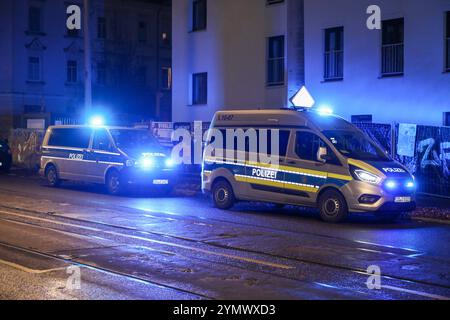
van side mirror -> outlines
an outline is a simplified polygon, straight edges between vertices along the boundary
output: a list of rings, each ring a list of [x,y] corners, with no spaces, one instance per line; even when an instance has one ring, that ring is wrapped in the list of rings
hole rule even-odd
[[[328,154],[327,153],[327,148],[325,147],[320,147],[318,150],[317,155],[317,159],[319,162],[326,163],[329,158]]]

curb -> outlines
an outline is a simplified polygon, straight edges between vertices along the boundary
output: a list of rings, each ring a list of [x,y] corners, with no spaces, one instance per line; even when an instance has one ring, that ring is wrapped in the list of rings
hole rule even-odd
[[[421,221],[434,223],[450,225],[450,220],[445,220],[430,218],[414,216],[410,218],[412,219],[410,220]]]

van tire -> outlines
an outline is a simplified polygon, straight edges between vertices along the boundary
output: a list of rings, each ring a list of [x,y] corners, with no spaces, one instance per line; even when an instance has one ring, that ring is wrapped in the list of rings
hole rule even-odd
[[[222,180],[217,182],[213,185],[212,192],[213,201],[216,208],[220,209],[225,210],[231,209],[234,205],[236,200],[235,197],[234,192],[231,186],[227,181]]]
[[[51,187],[59,187],[61,184],[61,180],[59,179],[59,175],[57,170],[55,166],[53,165],[49,165],[46,169],[45,174],[47,181],[48,185]]]
[[[327,190],[321,195],[320,195],[318,203],[319,205],[320,216],[323,221],[331,223],[338,223],[343,221],[347,218],[348,214],[348,209],[346,201],[342,194],[336,190]]]
[[[110,195],[119,195],[122,193],[123,189],[121,177],[119,172],[115,170],[113,170],[107,173],[105,184],[107,191]]]

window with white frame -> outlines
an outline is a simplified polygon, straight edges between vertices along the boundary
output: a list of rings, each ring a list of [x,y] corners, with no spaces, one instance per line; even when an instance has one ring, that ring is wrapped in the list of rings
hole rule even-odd
[[[67,82],[70,83],[77,83],[78,81],[78,64],[76,60],[68,60],[67,63]]]
[[[338,80],[343,79],[344,73],[344,27],[338,27],[336,28],[330,28],[325,30],[325,42],[324,65],[324,80]]]
[[[41,58],[36,56],[32,56],[28,58],[28,80],[31,81],[41,81]]]
[[[383,21],[382,26],[382,60],[381,64],[382,68],[381,72],[382,76],[402,75],[404,72],[404,18],[399,18],[401,19],[396,19]]]
[[[268,45],[267,54],[267,86],[275,86],[284,85],[285,79],[285,36],[276,36],[274,37],[269,37],[267,47]]]

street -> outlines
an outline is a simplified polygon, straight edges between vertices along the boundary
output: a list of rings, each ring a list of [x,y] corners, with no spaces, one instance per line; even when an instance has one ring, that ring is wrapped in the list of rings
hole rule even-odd
[[[125,197],[108,196],[100,186],[65,184],[59,189],[48,188],[39,178],[11,174],[0,176],[0,299],[294,299],[448,299],[450,295],[450,225],[405,219],[394,224],[382,223],[369,216],[356,216],[341,224],[326,224],[320,221],[313,210],[290,207],[279,209],[274,206],[254,203],[241,203],[231,211],[223,211],[213,208],[210,200],[193,190],[190,194],[176,192],[169,196],[153,196],[145,191]],[[367,283],[370,275],[366,272],[371,265],[381,270],[381,288],[369,289]]]

